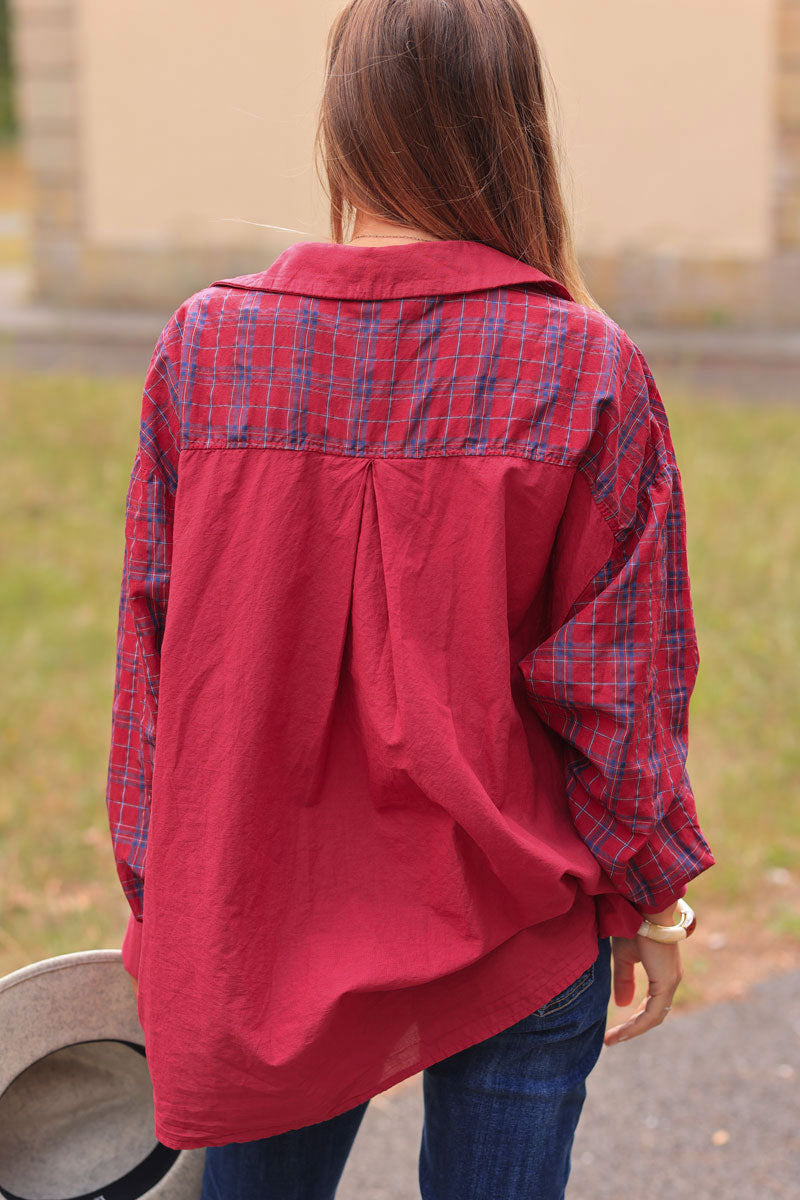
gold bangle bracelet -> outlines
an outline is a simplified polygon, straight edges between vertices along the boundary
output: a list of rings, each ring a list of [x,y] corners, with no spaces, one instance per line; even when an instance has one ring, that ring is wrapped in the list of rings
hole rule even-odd
[[[642,924],[637,932],[637,936],[645,936],[657,941],[668,943],[676,942],[684,939],[691,935],[696,926],[696,917],[694,911],[683,898],[677,900],[677,906],[681,915],[679,921],[675,924],[667,926],[661,925],[644,918]]]

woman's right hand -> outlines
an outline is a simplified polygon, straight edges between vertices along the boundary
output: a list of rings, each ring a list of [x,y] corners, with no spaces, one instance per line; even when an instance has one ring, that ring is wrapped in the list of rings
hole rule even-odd
[[[613,985],[614,1003],[623,1008],[632,1002],[635,992],[634,964],[642,962],[648,981],[648,994],[629,1019],[607,1030],[604,1039],[604,1045],[613,1045],[646,1032],[663,1021],[672,1002],[673,997],[683,975],[680,953],[680,942],[665,943],[638,934],[634,938],[612,937],[611,942],[613,965]]]

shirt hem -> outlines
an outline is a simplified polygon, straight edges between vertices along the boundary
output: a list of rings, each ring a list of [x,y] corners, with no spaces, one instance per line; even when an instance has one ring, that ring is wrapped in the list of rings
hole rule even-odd
[[[595,922],[593,936],[588,947],[572,958],[560,961],[559,970],[552,975],[547,985],[549,996],[542,998],[543,983],[540,972],[531,974],[523,985],[504,993],[480,1016],[457,1026],[442,1035],[410,1064],[394,1072],[376,1088],[361,1089],[312,1116],[301,1124],[291,1126],[262,1123],[238,1130],[235,1136],[185,1131],[157,1114],[154,1123],[155,1135],[162,1144],[174,1149],[193,1149],[256,1140],[316,1124],[340,1115],[453,1054],[494,1036],[530,1014],[562,990],[595,961],[598,955],[599,941]],[[425,1044],[421,1041],[415,1044],[421,1051]]]

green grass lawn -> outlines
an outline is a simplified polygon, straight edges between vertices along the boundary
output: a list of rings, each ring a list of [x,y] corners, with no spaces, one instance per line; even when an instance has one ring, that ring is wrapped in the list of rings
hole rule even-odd
[[[45,956],[86,948],[119,945],[129,911],[115,873],[104,799],[113,685],[117,607],[122,566],[124,501],[137,436],[141,380],[19,374],[0,376],[0,407],[5,447],[0,498],[3,573],[1,630],[5,697],[0,723],[0,974]],[[680,394],[661,380],[686,491],[690,538],[690,559],[702,665],[693,703],[691,769],[702,826],[718,862],[689,887],[696,908],[718,905],[743,912],[763,888],[767,869],[781,866],[796,874],[800,865],[800,650],[796,612],[800,593],[800,408],[729,405]],[[799,919],[777,890],[771,918],[788,936],[800,938]]]
[[[128,909],[116,877],[104,801],[115,655],[115,628],[122,564],[125,496],[137,434],[141,382],[14,374],[0,376],[0,403],[4,448],[0,490],[3,575],[0,628],[5,682],[0,734],[0,968],[10,969],[40,957],[84,948],[118,945]]]
[[[692,703],[689,765],[701,821],[718,863],[691,888],[730,903],[744,904],[762,887],[767,869],[780,866],[795,874],[800,866],[800,623],[797,616],[800,585],[800,407],[693,402],[691,397],[671,395],[662,385],[684,483],[689,534],[689,559],[701,659],[700,673]]]

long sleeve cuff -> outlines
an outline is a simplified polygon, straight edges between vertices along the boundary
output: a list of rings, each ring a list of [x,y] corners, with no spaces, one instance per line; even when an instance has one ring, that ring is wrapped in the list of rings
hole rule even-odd
[[[643,914],[661,912],[685,895],[687,884],[715,863],[715,859],[698,823],[694,798],[688,781],[681,794],[676,796],[670,808],[649,835],[646,842],[626,865],[623,884],[621,888]]]
[[[662,912],[668,908],[674,907],[678,899],[684,897],[686,893],[686,883],[674,891],[664,890],[653,894],[653,899],[645,905],[639,905],[637,906],[642,915],[645,916]]]

